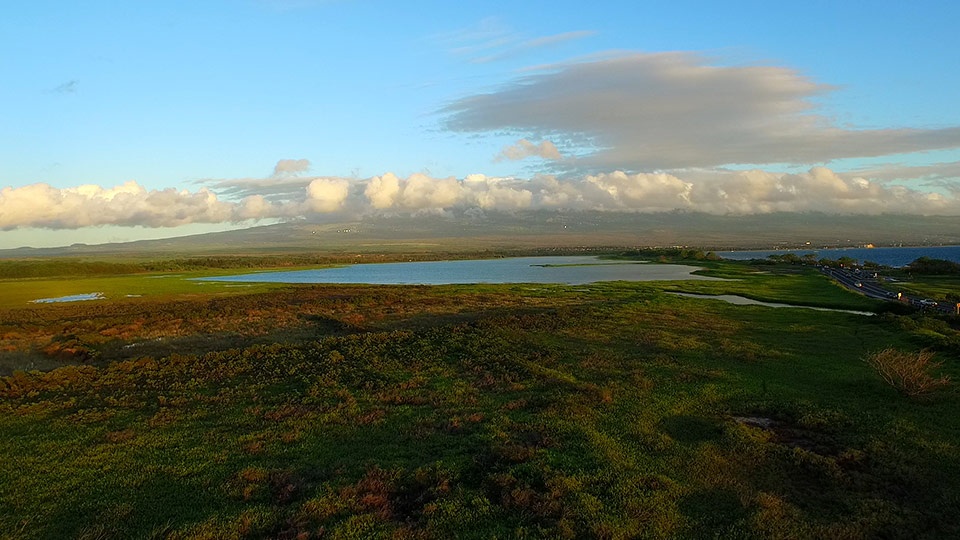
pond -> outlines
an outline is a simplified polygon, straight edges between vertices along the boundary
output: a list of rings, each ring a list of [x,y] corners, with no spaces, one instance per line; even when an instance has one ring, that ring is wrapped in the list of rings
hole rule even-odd
[[[586,256],[551,256],[547,257],[523,257],[477,260],[362,264],[331,268],[296,271],[273,272],[199,278],[204,281],[237,282],[359,284],[396,285],[435,285],[488,283],[497,284],[520,283],[563,284],[575,285],[606,281],[716,280],[720,279],[691,274],[700,268],[682,265],[608,261]]]

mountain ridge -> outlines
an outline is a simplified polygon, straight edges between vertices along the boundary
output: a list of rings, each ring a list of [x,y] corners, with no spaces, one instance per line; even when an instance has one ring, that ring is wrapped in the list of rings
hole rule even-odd
[[[871,245],[960,245],[960,219],[954,216],[878,215],[842,215],[819,213],[784,213],[741,215],[719,215],[680,211],[653,213],[590,211],[519,211],[369,216],[340,222],[313,222],[301,220],[228,231],[152,240],[42,248],[25,247],[0,250],[0,258],[82,257],[116,255],[131,256],[177,256],[321,252],[344,253],[444,251],[592,247],[647,247],[684,246],[715,250],[787,247],[842,247]]]

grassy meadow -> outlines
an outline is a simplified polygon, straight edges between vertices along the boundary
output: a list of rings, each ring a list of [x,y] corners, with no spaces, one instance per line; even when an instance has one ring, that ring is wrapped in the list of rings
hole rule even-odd
[[[888,284],[889,288],[895,288],[903,291],[907,293],[946,302],[949,304],[960,301],[960,277],[954,276],[909,276],[906,280]]]
[[[532,285],[412,286],[261,285],[241,289],[145,275],[7,280],[0,312],[0,490],[0,536],[7,538],[936,538],[960,536],[960,395],[954,383],[922,397],[906,397],[887,384],[863,359],[879,349],[932,350],[943,364],[935,372],[958,378],[958,320],[920,314],[867,316],[836,312],[734,305],[669,293],[738,294],[765,301],[871,311],[880,306],[803,267],[703,261],[704,272],[728,281],[618,282],[578,286]],[[107,300],[61,304],[27,304],[30,299],[102,291]]]
[[[223,270],[218,272],[209,270],[180,273],[155,273],[112,276],[61,277],[51,278],[11,279],[0,280],[3,291],[0,295],[0,309],[21,307],[40,299],[57,298],[81,294],[100,293],[108,300],[115,301],[145,297],[169,298],[173,297],[200,296],[269,290],[272,284],[231,284],[190,280],[194,278],[237,274],[236,270]],[[231,290],[245,287],[246,291]]]

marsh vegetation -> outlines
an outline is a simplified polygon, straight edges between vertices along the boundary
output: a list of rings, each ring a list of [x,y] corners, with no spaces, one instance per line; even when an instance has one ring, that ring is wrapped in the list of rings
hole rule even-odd
[[[878,305],[803,267],[704,261],[705,273],[725,281],[617,282],[570,286],[536,284],[420,286],[275,285],[265,289],[167,289],[140,297],[73,304],[21,305],[0,310],[6,377],[0,379],[0,527],[11,538],[262,538],[419,538],[948,537],[960,534],[956,503],[960,490],[960,394],[954,384],[941,385],[921,398],[903,396],[863,359],[879,350],[934,351],[942,364],[929,375],[957,379],[958,320],[924,314],[864,316],[843,313],[733,305],[667,293],[740,294],[757,300],[871,311]],[[23,369],[32,360],[44,371]]]

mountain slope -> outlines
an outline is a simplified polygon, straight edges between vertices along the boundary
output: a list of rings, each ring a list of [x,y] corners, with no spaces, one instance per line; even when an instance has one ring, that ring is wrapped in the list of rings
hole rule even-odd
[[[0,258],[118,255],[135,256],[214,254],[317,252],[350,253],[484,250],[592,246],[691,246],[709,249],[756,248],[791,245],[846,246],[867,244],[886,245],[927,245],[960,244],[960,219],[951,216],[865,215],[844,216],[815,213],[786,213],[740,216],[677,212],[649,214],[587,211],[579,212],[525,211],[527,212],[380,216],[337,223],[292,222],[231,231],[165,239],[94,245],[79,245],[57,248],[25,248],[0,250]]]

